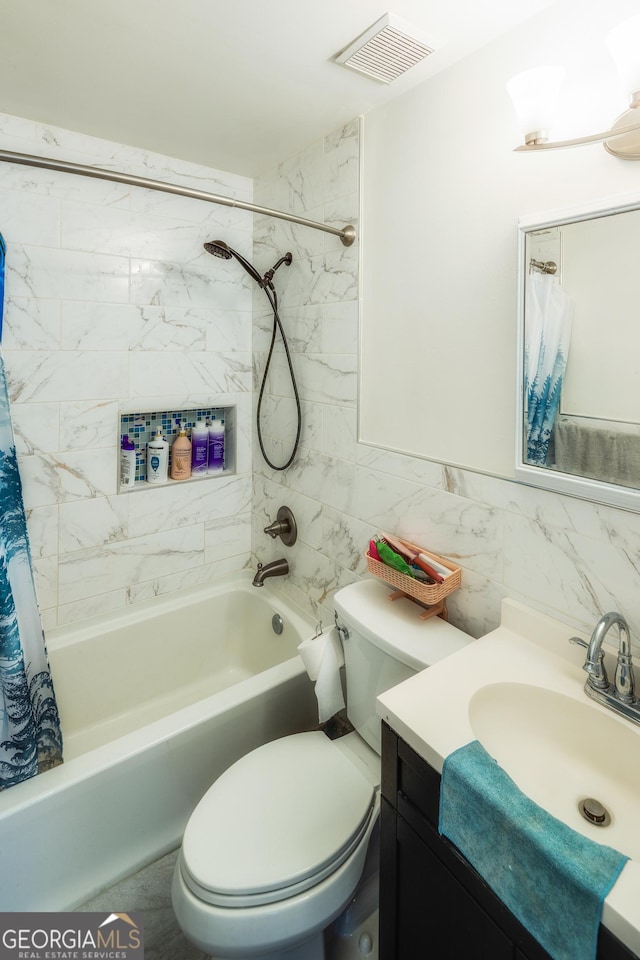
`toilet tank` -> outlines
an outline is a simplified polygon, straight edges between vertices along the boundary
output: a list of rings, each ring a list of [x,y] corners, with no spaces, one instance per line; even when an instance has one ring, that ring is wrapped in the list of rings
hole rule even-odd
[[[342,588],[334,595],[334,604],[344,652],[347,694],[347,715],[358,733],[377,753],[381,754],[381,734],[380,721],[376,713],[376,699],[378,695],[473,641],[467,634],[438,617],[425,621],[419,620],[420,607],[408,599],[389,601],[391,589],[380,581],[366,580]]]

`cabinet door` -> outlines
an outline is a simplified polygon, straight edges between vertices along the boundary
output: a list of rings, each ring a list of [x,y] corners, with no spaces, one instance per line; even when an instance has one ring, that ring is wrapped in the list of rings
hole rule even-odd
[[[380,959],[388,960],[490,960],[553,960],[521,925],[458,852],[437,834],[440,776],[387,726],[383,723],[380,913]],[[596,960],[640,960],[636,955],[601,925]]]
[[[417,957],[437,960],[513,960],[513,945],[429,848],[402,819],[397,818],[396,947],[395,960],[413,960]]]

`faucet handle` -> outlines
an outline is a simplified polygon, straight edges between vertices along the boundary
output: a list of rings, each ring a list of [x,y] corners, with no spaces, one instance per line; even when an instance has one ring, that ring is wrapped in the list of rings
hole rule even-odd
[[[632,657],[629,625],[623,615],[618,615],[617,622],[619,629],[619,642],[615,678],[615,694],[618,699],[627,704],[634,703],[636,699],[634,669]]]
[[[588,642],[578,637],[570,637],[568,642],[574,644],[578,645],[584,648],[588,648]]]
[[[616,696],[624,703],[634,703],[636,699],[635,694],[635,681],[633,664],[631,654],[622,654],[618,654],[615,676],[615,688]]]
[[[609,684],[608,677],[604,663],[604,652],[600,651],[597,663],[586,658],[583,668],[589,675],[591,684],[599,689],[603,689],[608,688]]]
[[[604,650],[601,648],[598,653],[598,658],[594,661],[587,656],[583,665],[583,669],[589,674],[589,684],[599,689],[605,689],[609,687],[609,682],[604,660]],[[569,638],[569,642],[588,649],[591,644],[576,636]]]
[[[277,519],[265,527],[263,531],[275,540],[279,536],[285,546],[291,546],[296,543],[297,535],[297,527],[294,515],[288,507],[283,506],[278,509]]]

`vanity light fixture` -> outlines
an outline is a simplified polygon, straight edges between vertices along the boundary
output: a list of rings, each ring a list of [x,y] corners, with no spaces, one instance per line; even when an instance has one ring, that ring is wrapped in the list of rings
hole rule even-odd
[[[602,142],[610,154],[627,160],[640,160],[640,14],[620,23],[607,37],[607,45],[616,65],[623,87],[629,94],[629,108],[616,119],[609,130],[588,136],[559,141],[548,141],[548,130],[553,120],[559,92],[563,77],[563,70],[559,67],[542,67],[526,71],[511,79],[507,84],[525,140],[524,144],[515,148],[516,152],[544,150]]]

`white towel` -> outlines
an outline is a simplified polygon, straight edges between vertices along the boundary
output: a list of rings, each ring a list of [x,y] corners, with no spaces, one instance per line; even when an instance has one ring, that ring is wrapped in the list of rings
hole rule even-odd
[[[344,663],[342,648],[337,630],[334,628],[324,631],[318,636],[304,640],[297,648],[301,656],[310,679],[315,682],[315,692],[318,703],[319,720],[321,724],[327,721],[345,706],[340,673],[340,668]]]

